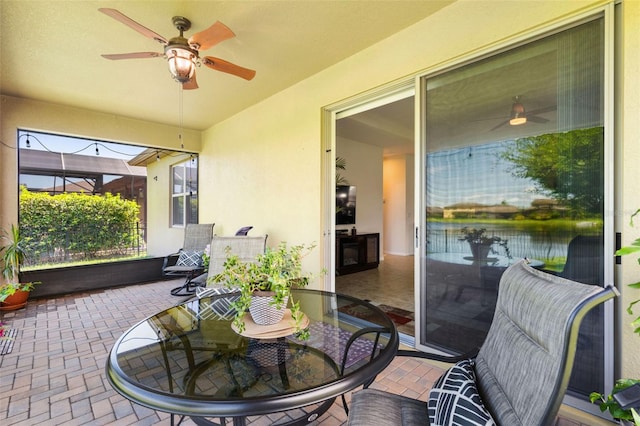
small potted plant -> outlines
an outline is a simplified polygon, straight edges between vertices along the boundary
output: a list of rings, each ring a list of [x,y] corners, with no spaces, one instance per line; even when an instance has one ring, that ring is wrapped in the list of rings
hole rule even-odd
[[[253,261],[242,261],[235,255],[228,250],[223,272],[218,275],[208,278],[208,282],[222,283],[227,288],[240,291],[240,295],[233,305],[236,312],[233,323],[240,333],[245,330],[244,315],[249,311],[255,324],[267,325],[279,322],[284,314],[284,310],[290,305],[291,316],[295,324],[294,333],[304,337],[304,331],[301,326],[304,315],[300,310],[299,302],[294,300],[291,296],[291,289],[305,287],[315,275],[302,272],[302,259],[313,250],[315,244],[307,246],[303,245],[296,245],[288,248],[286,242],[282,242],[276,249],[268,248]],[[267,315],[262,319],[261,314]]]
[[[619,379],[616,382],[612,391],[609,395],[604,395],[594,391],[590,395],[590,401],[593,403],[598,403],[602,412],[608,411],[614,419],[618,419],[621,424],[628,424],[640,426],[640,414],[632,408],[626,409],[622,409],[613,396],[617,393],[622,391],[640,382],[640,379]],[[629,246],[623,247],[615,252],[615,256],[627,255],[640,252],[640,237]],[[632,320],[631,325],[636,333],[640,336],[640,314]],[[630,315],[634,315],[633,310],[634,305],[640,303],[640,298],[630,302],[626,310]],[[640,289],[640,282],[629,284],[629,288]],[[631,226],[633,226],[633,218],[640,213],[640,208],[631,217]],[[640,257],[637,262],[640,263]]]
[[[3,231],[1,236],[2,240],[5,244],[0,246],[0,250],[2,265],[2,272],[3,282],[0,286],[0,310],[14,310],[24,307],[30,292],[38,282],[31,282],[21,283],[19,280],[19,271],[25,257],[23,242],[18,227],[12,225],[10,232]]]
[[[483,260],[487,259],[489,253],[498,253],[493,249],[493,244],[497,244],[501,246],[505,249],[507,257],[511,258],[507,243],[508,241],[496,236],[486,236],[486,228],[482,228],[478,229],[474,228],[463,227],[461,230],[462,236],[459,240],[468,242],[470,246],[473,258],[477,260]]]
[[[602,412],[608,411],[611,416],[619,421],[621,425],[631,425],[640,426],[640,416],[633,408],[627,409],[622,409],[618,402],[614,399],[614,395],[636,384],[640,384],[640,380],[632,379],[621,379],[617,380],[611,393],[607,395],[601,394],[597,392],[592,392],[590,395],[590,402],[599,404],[599,407]]]

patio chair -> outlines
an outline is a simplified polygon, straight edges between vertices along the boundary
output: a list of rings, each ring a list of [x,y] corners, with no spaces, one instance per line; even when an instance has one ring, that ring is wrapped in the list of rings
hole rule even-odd
[[[417,356],[456,364],[437,380],[430,392],[427,402],[374,389],[365,389],[353,394],[348,424],[352,426],[377,424],[375,425],[450,425],[469,424],[523,426],[546,425],[553,424],[565,393],[573,366],[577,337],[581,320],[590,309],[618,294],[614,287],[605,288],[575,282],[534,269],[523,260],[509,267],[502,275],[494,318],[487,337],[475,358],[449,357],[413,351],[399,351],[400,356]]]
[[[253,227],[254,226],[247,226],[239,228],[235,234],[235,236],[246,236],[248,233]]]
[[[211,241],[210,248],[210,257],[209,266],[207,272],[195,278],[193,282],[197,285],[196,290],[196,294],[199,298],[230,291],[230,289],[225,288],[223,284],[207,284],[208,277],[218,275],[224,270],[224,266],[227,256],[227,247],[230,247],[231,253],[238,256],[241,261],[248,261],[256,259],[257,255],[265,252],[268,235],[259,236],[232,236],[226,237],[214,236]]]
[[[192,279],[203,271],[202,256],[206,247],[211,241],[214,226],[213,222],[208,224],[188,224],[185,228],[185,234],[182,248],[176,252],[165,257],[162,271],[164,276],[181,276],[185,277],[185,282],[182,286],[171,289],[171,294],[179,296],[192,294],[196,291],[191,285]]]
[[[578,235],[571,240],[568,246],[567,253],[567,260],[562,271],[558,274],[565,278],[580,282],[587,284],[598,284],[603,281],[604,261],[604,245],[602,236],[592,236]]]

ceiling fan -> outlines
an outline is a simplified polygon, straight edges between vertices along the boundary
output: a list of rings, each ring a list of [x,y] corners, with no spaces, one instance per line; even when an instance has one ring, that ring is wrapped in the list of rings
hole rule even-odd
[[[256,73],[255,71],[215,57],[207,56],[200,58],[200,51],[206,50],[225,40],[235,37],[234,33],[226,26],[218,21],[205,30],[194,34],[187,40],[182,34],[191,28],[191,23],[188,19],[181,16],[175,16],[171,19],[173,24],[181,35],[168,39],[138,23],[115,9],[107,8],[98,8],[99,11],[126,25],[139,33],[164,45],[164,52],[141,52],[118,54],[102,54],[104,58],[112,60],[149,58],[163,57],[168,61],[169,69],[174,79],[182,84],[184,89],[194,89],[198,88],[196,80],[195,68],[202,64],[214,70],[223,72],[237,76],[247,80],[253,79]]]
[[[536,115],[556,110],[557,106],[555,105],[537,109],[526,112],[524,105],[520,101],[520,96],[514,96],[509,118],[490,129],[491,132],[507,124],[514,126],[524,124],[529,121],[537,123],[545,123],[549,121],[548,119]]]

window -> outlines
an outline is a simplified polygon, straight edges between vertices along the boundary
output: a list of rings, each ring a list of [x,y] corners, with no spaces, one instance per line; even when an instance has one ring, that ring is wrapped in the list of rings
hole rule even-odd
[[[19,201],[20,230],[25,240],[25,267],[34,269],[47,265],[69,265],[146,255],[145,228],[146,216],[146,168],[137,163],[136,159],[145,151],[144,147],[38,132],[18,130],[19,147],[18,152],[20,196]]]
[[[188,160],[173,166],[172,167],[171,197],[172,195],[171,210],[172,226],[177,227],[183,227],[191,223],[198,223],[198,199],[197,195],[198,181],[198,161],[197,157],[193,156]]]
[[[604,19],[597,19],[531,43],[426,79],[426,160],[425,205],[427,238],[421,299],[424,322],[420,331],[420,345],[455,353],[465,353],[481,345],[492,320],[500,278],[507,266],[523,257],[531,259],[537,268],[591,285],[604,285],[605,185],[605,139]],[[586,399],[590,392],[605,387],[605,314],[600,306],[588,314],[583,321],[569,395]],[[492,242],[482,256],[473,252],[481,239],[480,234]]]

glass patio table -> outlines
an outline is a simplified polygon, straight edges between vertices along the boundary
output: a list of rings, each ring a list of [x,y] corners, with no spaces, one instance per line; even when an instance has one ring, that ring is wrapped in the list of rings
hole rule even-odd
[[[190,416],[196,424],[225,424],[226,418],[232,418],[234,424],[244,425],[247,417],[292,410],[287,424],[305,424],[314,420],[331,406],[337,397],[361,385],[368,386],[396,355],[399,341],[395,324],[376,306],[353,297],[315,290],[295,290],[292,295],[299,303],[308,321],[309,339],[301,340],[287,328],[256,335],[256,327],[246,329],[241,335],[231,327],[235,312],[231,304],[240,294],[231,293],[189,300],[143,320],[124,333],[116,342],[108,357],[106,372],[109,381],[116,391],[131,401],[153,409],[170,413],[172,425],[175,415]]]

